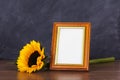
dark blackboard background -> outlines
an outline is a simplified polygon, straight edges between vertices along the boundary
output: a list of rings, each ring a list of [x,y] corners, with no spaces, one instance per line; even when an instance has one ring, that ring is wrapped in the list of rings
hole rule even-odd
[[[90,57],[91,59],[95,58],[99,58],[115,56],[117,58],[115,59],[120,59],[120,0],[0,0],[0,59],[15,59],[18,57],[19,51],[25,44],[32,40],[40,41],[41,43],[45,48],[45,53],[46,55],[50,55],[50,51],[52,32],[53,22],[62,22],[66,21],[69,22],[91,22],[92,26],[91,27],[91,42]]]

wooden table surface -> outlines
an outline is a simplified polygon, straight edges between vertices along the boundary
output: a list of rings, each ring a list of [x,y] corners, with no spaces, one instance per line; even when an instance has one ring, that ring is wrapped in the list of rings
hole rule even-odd
[[[111,62],[107,63],[94,64],[90,65],[90,71],[88,72],[72,71],[41,71],[34,73],[31,74],[18,72],[17,69],[16,65],[12,62],[14,61],[6,60],[0,60],[0,80],[120,80],[120,61]]]

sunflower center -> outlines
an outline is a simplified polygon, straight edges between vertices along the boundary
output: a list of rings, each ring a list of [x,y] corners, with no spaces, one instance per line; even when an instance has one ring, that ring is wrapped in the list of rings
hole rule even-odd
[[[37,50],[36,52],[35,50],[34,54],[33,52],[29,58],[28,62],[28,66],[31,67],[32,65],[36,65],[37,63],[37,59],[40,55]]]

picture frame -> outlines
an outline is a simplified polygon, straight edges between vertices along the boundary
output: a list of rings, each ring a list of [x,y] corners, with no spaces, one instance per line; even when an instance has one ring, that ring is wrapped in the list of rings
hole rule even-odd
[[[52,37],[51,52],[50,69],[53,70],[71,70],[88,71],[89,69],[89,61],[90,45],[90,31],[91,23],[89,22],[54,22],[53,27]]]

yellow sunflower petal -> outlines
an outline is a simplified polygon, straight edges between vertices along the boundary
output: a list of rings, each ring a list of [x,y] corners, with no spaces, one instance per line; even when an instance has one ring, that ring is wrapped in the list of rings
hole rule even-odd
[[[42,45],[40,43],[35,41],[36,40],[32,40],[32,41],[24,46],[23,45],[23,49],[20,50],[19,56],[17,62],[18,71],[22,72],[26,72],[30,73],[35,71],[38,70],[39,70],[43,67],[44,63],[43,64],[42,59],[46,58],[45,57],[44,53],[44,49],[43,47],[41,51],[40,45]],[[28,64],[30,56],[33,54],[35,53],[33,52],[39,52],[37,53],[41,55],[39,56],[38,56],[36,60],[36,64],[32,64],[31,66]]]

